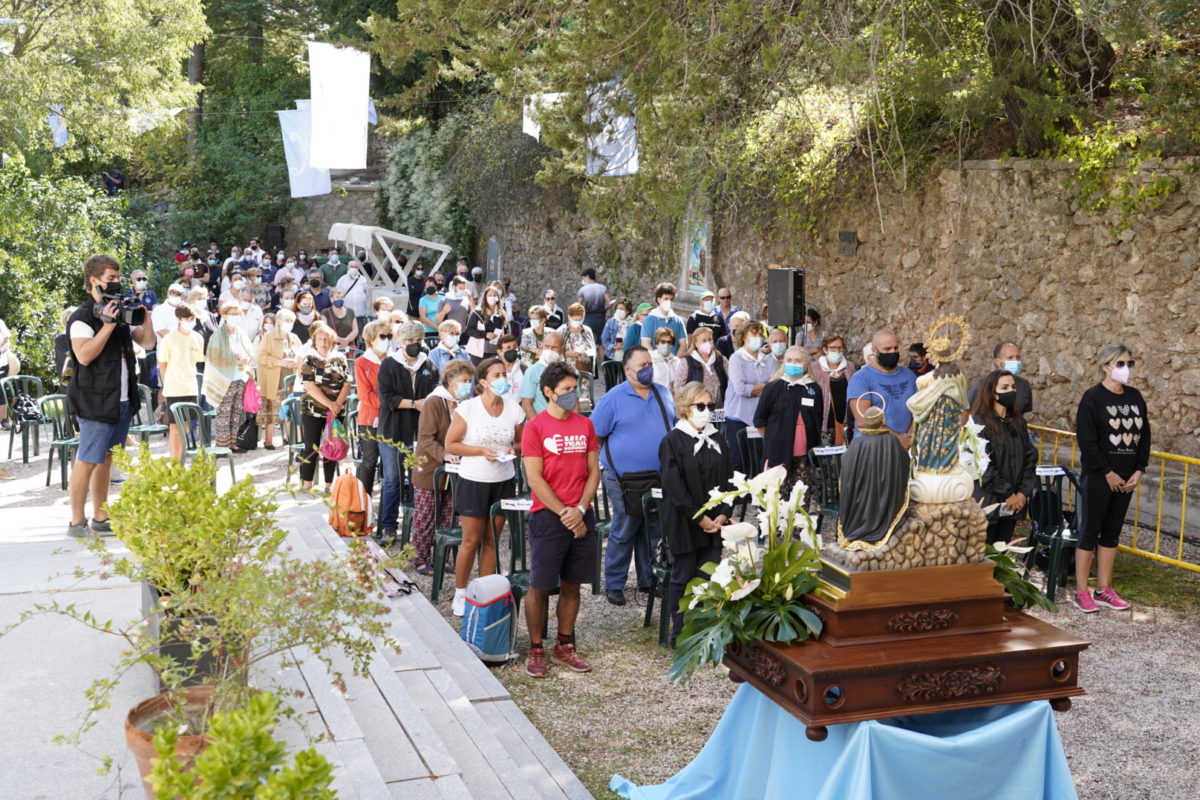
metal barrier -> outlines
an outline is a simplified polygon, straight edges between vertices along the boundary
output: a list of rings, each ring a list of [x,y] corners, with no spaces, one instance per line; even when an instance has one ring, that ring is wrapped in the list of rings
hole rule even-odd
[[[1136,488],[1130,507],[1133,529],[1131,544],[1118,546],[1122,551],[1200,573],[1200,559],[1186,560],[1184,548],[1187,535],[1188,492],[1191,467],[1200,465],[1200,459],[1152,450],[1148,468],[1142,480]],[[1052,464],[1077,469],[1078,446],[1074,432],[1034,425],[1028,427],[1036,437],[1038,453],[1038,464]],[[1174,497],[1166,497],[1166,485],[1178,482],[1179,487],[1178,512],[1175,512]],[[1139,542],[1143,532],[1153,530],[1153,549],[1144,549]],[[1158,486],[1149,490],[1152,497],[1143,498],[1143,487],[1154,483]],[[1163,553],[1164,533],[1167,539],[1167,554]],[[1151,515],[1154,520],[1153,525],[1142,521]],[[1176,530],[1169,529],[1173,520],[1176,524]],[[1061,460],[1066,450],[1066,464]],[[1193,538],[1190,545],[1200,544]],[[1164,517],[1168,527],[1164,529]]]

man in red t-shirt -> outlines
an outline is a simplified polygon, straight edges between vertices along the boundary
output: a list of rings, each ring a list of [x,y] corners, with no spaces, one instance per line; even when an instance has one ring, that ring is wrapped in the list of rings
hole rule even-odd
[[[557,639],[551,657],[576,672],[590,672],[591,666],[576,653],[574,629],[580,605],[580,584],[592,581],[596,567],[595,516],[590,507],[600,483],[599,443],[591,421],[576,412],[578,379],[576,371],[567,363],[557,362],[546,367],[541,376],[540,389],[549,405],[523,427],[522,450],[526,475],[533,497],[528,529],[530,580],[525,602],[531,646],[527,661],[527,674],[538,679],[546,676],[546,654],[541,637],[548,613],[549,593],[557,586],[560,590],[557,606]]]

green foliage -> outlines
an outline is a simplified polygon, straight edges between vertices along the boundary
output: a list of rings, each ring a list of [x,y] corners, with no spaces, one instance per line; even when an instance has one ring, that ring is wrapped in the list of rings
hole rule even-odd
[[[1023,565],[1016,556],[1028,552],[1029,548],[1016,548],[1003,543],[986,545],[985,557],[994,562],[993,578],[1011,595],[1013,604],[1017,608],[1037,606],[1050,611],[1057,611],[1057,606],[1040,591],[1038,587],[1023,578]]]
[[[67,146],[53,155],[58,163],[128,156],[143,128],[138,123],[147,115],[160,115],[157,120],[169,126],[181,125],[182,119],[162,115],[163,109],[191,106],[195,92],[180,68],[194,44],[207,34],[201,0],[57,0],[30,3],[20,0],[0,0],[0,17],[20,22],[0,24],[0,88],[0,152],[50,150],[52,146],[46,111],[59,103],[70,134]]]
[[[291,765],[285,765],[286,745],[273,736],[279,704],[271,693],[263,692],[251,697],[245,707],[213,715],[209,726],[207,746],[196,758],[190,769],[175,756],[175,746],[179,733],[175,727],[164,726],[157,729],[152,740],[158,757],[153,760],[149,781],[158,796],[188,800],[219,798],[223,800],[331,800],[337,796],[332,789],[332,765],[312,748],[297,752]]]
[[[79,178],[35,178],[19,158],[10,158],[0,169],[0,316],[13,332],[15,348],[23,363],[23,370],[56,386],[53,339],[60,331],[60,311],[84,300],[82,265],[88,256],[95,253],[112,253],[122,263],[126,282],[131,268],[150,266],[145,257],[158,243],[149,219],[132,211],[127,197],[109,197]]]
[[[379,203],[385,226],[411,236],[448,244],[458,253],[470,252],[471,232],[464,208],[447,181],[446,170],[448,151],[463,128],[459,120],[449,120],[434,130],[430,124],[419,124],[400,137],[389,156],[386,172],[380,184]]]

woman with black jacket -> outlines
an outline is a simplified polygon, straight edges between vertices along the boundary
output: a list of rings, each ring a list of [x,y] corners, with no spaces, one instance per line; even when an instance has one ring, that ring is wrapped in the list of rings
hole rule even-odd
[[[812,475],[807,456],[810,449],[821,446],[821,426],[824,409],[823,391],[811,373],[811,357],[801,346],[792,346],[785,351],[781,368],[764,388],[754,415],[753,424],[763,438],[764,470],[780,464],[788,468],[788,478],[784,485],[786,491],[799,479],[808,486],[812,485]]]
[[[731,510],[727,503],[711,509],[697,521],[694,517],[699,508],[708,502],[711,489],[727,490],[731,488],[729,459],[723,451],[723,439],[709,420],[717,407],[710,391],[701,382],[690,382],[675,393],[676,425],[661,442],[659,449],[663,498],[660,513],[663,532],[672,560],[669,603],[674,612],[672,640],[679,635],[683,622],[683,615],[678,606],[688,583],[702,574],[699,567],[720,560],[722,547],[720,528],[728,522]]]
[[[506,331],[508,323],[500,298],[500,291],[495,285],[489,285],[485,290],[479,306],[471,312],[464,326],[467,352],[476,366],[485,358],[495,356],[498,340]]]
[[[975,423],[985,427],[981,435],[987,440],[987,452],[991,460],[976,491],[976,498],[982,498],[984,507],[996,504],[1002,504],[988,515],[987,543],[1010,540],[1018,520],[1024,518],[1030,497],[1036,485],[1036,468],[1037,454],[1021,412],[1016,404],[1015,377],[1007,371],[998,370],[986,375],[969,413]]]

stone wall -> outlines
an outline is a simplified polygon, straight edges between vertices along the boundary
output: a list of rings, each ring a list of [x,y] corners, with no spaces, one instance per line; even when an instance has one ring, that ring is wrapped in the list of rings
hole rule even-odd
[[[299,210],[294,213],[286,228],[286,238],[289,251],[307,248],[311,252],[318,248],[329,246],[328,234],[330,226],[336,222],[372,225],[380,224],[376,205],[377,187],[375,183],[335,182],[331,194],[307,198],[301,201]]]
[[[1003,339],[1022,345],[1023,372],[1035,389],[1034,423],[1072,430],[1078,397],[1101,376],[1093,360],[1100,345],[1119,340],[1132,348],[1138,363],[1132,382],[1148,397],[1156,449],[1200,456],[1200,362],[1194,357],[1200,343],[1200,279],[1195,268],[1200,257],[1200,177],[1189,174],[1196,163],[1173,159],[1162,166],[1182,183],[1160,208],[1135,215],[1129,229],[1114,237],[1118,213],[1091,214],[1075,208],[1071,165],[1016,160],[1005,162],[966,162],[962,169],[944,170],[921,191],[872,193],[825,216],[818,235],[776,230],[744,220],[718,219],[714,222],[713,281],[733,285],[737,304],[758,310],[765,298],[767,263],[806,268],[808,301],[823,313],[825,331],[842,331],[856,354],[877,328],[892,327],[904,344],[922,340],[929,326],[942,314],[961,314],[972,327],[973,341],[962,363],[972,379],[990,368],[992,347]],[[522,301],[550,285],[564,298],[574,297],[579,269],[593,265],[612,290],[646,300],[656,280],[679,280],[674,231],[662,233],[648,257],[628,257],[631,245],[597,241],[585,218],[545,199],[481,225],[482,242],[493,236],[502,244],[507,271]],[[853,256],[839,253],[838,231],[856,231],[858,244]],[[612,269],[615,262],[643,266]]]

